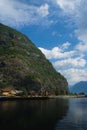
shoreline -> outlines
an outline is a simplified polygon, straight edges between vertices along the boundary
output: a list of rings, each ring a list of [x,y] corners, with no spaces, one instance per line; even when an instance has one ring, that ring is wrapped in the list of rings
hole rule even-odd
[[[26,97],[18,96],[0,96],[0,101],[7,101],[5,100],[9,101],[20,100],[42,100],[53,99],[57,99],[57,98],[61,99],[62,97],[62,99],[75,98],[87,98],[87,95],[60,95],[56,96],[30,96]]]
[[[10,96],[12,97],[8,96],[0,96],[0,101],[5,101],[6,100],[10,101],[19,100],[45,100],[50,98],[46,96],[37,96],[39,97],[35,96],[28,97],[16,96]]]
[[[65,98],[63,99],[68,98],[87,98],[87,95],[60,95],[56,96],[49,96],[49,98]]]

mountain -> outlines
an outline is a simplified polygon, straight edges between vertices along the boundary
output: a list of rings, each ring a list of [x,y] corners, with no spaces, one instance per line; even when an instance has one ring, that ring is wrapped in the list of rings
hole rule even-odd
[[[29,92],[33,90],[39,92],[40,90],[43,94],[46,90],[49,94],[54,94],[52,93],[59,94],[64,94],[68,93],[68,85],[67,81],[64,76],[57,72],[56,71],[53,67],[51,63],[46,58],[42,52],[36,47],[28,37],[16,30],[2,24],[0,24],[0,88],[5,88],[11,86],[15,88],[16,89],[23,90],[27,90],[25,91]]]
[[[70,92],[75,93],[79,94],[77,93],[83,93],[87,94],[87,81],[82,81],[75,84],[75,85],[70,88]]]

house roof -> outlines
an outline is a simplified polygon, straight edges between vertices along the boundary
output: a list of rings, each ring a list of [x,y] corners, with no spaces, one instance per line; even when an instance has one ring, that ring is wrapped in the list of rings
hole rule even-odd
[[[12,90],[14,90],[14,88],[12,87],[7,87],[1,90],[4,92],[8,92]]]

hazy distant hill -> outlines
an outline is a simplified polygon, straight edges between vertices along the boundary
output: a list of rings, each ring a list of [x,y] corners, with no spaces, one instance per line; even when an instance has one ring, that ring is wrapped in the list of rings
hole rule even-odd
[[[1,24],[0,25],[0,88],[9,87],[7,86],[12,86],[15,88],[24,90],[24,89],[28,91],[28,92],[33,90],[36,91],[40,91],[44,92],[45,91],[49,92],[49,94],[55,93],[56,94],[63,94],[68,93],[68,90],[67,85],[68,85],[67,81],[64,77],[64,76],[57,72],[56,71],[53,67],[51,63],[46,59],[44,55],[25,35],[17,31],[16,30]]]
[[[83,93],[87,94],[87,81],[82,81],[75,84],[75,85],[70,88],[70,91],[73,93]]]

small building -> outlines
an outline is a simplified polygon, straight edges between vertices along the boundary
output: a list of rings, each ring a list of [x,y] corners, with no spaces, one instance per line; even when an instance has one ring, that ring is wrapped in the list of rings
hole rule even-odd
[[[15,90],[11,87],[7,87],[3,89],[2,90],[2,95],[6,96],[10,96],[11,95],[11,91],[13,91]]]
[[[23,91],[21,90],[15,90],[15,95],[18,96],[22,96],[23,95]]]
[[[10,93],[12,95],[16,95],[16,90],[11,90]]]
[[[1,95],[6,96],[22,96],[23,95],[23,91],[21,90],[17,90],[12,87],[7,87],[3,89],[1,89]]]

